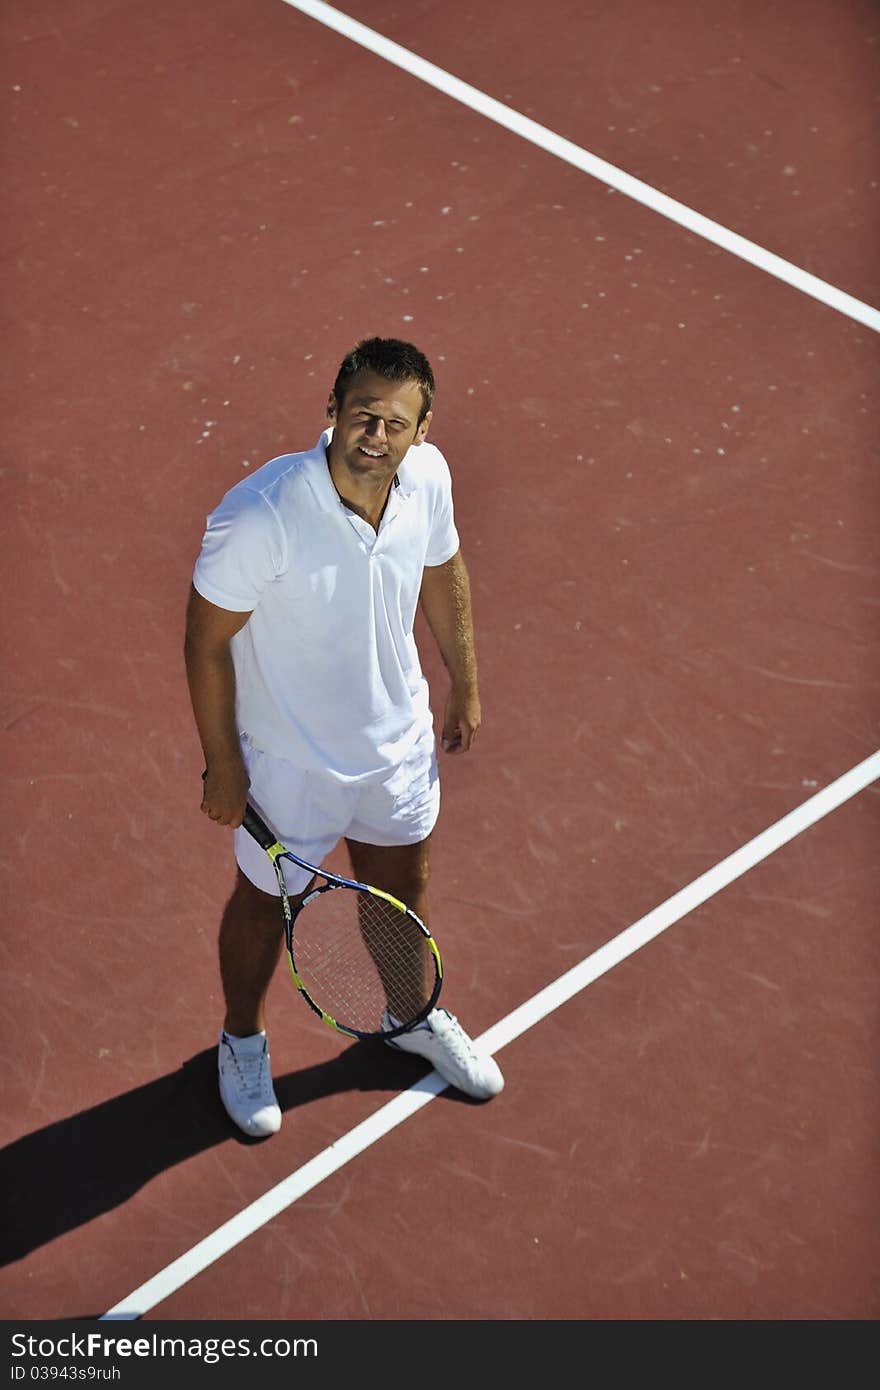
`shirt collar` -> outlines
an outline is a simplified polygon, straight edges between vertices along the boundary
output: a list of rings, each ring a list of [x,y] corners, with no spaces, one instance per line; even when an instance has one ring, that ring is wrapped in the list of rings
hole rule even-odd
[[[332,436],[332,428],[323,430],[314,448],[308,453],[308,476],[316,499],[322,510],[326,512],[338,511],[340,500],[332,481],[328,466],[325,448]]]

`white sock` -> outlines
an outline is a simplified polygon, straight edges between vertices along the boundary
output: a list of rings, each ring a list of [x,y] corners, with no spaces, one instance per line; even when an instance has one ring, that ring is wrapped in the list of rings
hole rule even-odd
[[[220,1033],[221,1042],[227,1042],[233,1044],[246,1044],[255,1042],[258,1039],[265,1042],[266,1037],[266,1033],[265,1029],[255,1034],[243,1036],[239,1036],[228,1033],[224,1028]]]

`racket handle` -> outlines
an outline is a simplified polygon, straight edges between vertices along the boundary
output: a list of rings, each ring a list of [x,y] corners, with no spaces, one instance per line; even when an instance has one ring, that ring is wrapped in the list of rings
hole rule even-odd
[[[277,842],[277,838],[270,830],[262,819],[249,803],[246,807],[242,821],[242,825],[263,849],[267,850]]]
[[[277,842],[277,838],[250,804],[247,803],[242,821],[242,825],[265,851]],[[207,768],[202,774],[203,780],[207,778]]]

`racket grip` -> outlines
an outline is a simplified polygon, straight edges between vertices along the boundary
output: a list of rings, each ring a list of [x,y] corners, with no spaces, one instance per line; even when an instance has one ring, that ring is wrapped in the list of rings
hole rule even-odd
[[[277,838],[250,804],[247,803],[242,821],[242,825],[265,851],[277,842]],[[207,779],[207,768],[202,773],[202,780]]]
[[[261,847],[265,851],[277,843],[277,838],[249,803],[245,809],[242,825]]]

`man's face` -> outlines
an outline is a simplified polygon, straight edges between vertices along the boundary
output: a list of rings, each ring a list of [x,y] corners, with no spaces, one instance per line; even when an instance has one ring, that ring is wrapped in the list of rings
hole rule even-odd
[[[330,448],[331,463],[343,465],[354,477],[380,482],[393,476],[409,448],[422,442],[426,435],[431,418],[431,411],[418,423],[424,402],[421,389],[415,381],[400,383],[392,382],[371,370],[357,373],[348,385],[341,404],[331,392],[327,413],[335,427]]]

